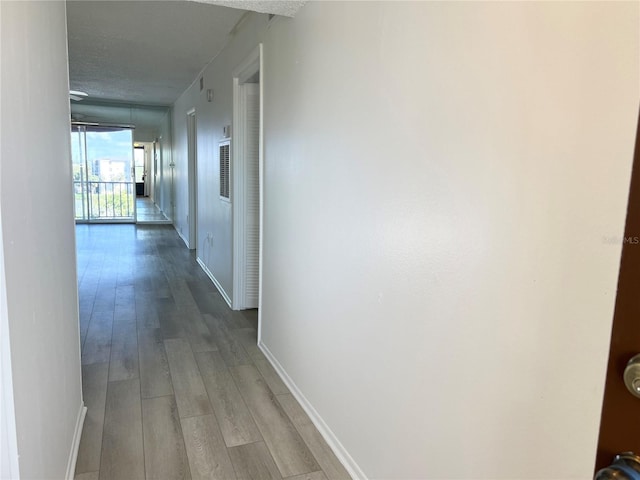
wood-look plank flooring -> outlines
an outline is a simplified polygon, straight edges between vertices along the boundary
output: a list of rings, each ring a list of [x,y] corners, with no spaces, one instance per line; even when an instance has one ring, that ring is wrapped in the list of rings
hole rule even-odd
[[[88,410],[76,465],[76,479],[108,480],[153,479],[219,479],[330,480],[351,478],[257,346],[257,311],[232,311],[170,225],[78,225],[76,229],[78,261],[79,298],[84,400]]]
[[[157,224],[170,224],[171,222],[151,199],[150,197],[137,196],[136,199],[136,218],[138,223]]]

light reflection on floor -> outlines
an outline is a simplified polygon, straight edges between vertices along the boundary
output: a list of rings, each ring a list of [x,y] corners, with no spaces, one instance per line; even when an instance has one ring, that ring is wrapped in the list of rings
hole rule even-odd
[[[136,207],[137,223],[170,224],[171,222],[158,207],[149,197],[136,197]]]

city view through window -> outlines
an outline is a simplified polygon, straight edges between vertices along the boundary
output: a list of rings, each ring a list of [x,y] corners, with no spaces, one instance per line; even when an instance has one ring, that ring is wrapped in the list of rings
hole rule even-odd
[[[132,178],[133,146],[131,129],[123,128],[74,125],[71,133],[75,206],[76,219],[82,221],[125,221],[133,219],[135,215],[135,185]]]

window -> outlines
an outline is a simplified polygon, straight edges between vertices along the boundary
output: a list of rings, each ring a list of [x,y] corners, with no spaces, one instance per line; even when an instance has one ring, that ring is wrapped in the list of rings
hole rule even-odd
[[[220,176],[220,197],[229,200],[230,198],[230,141],[220,142],[219,148]]]

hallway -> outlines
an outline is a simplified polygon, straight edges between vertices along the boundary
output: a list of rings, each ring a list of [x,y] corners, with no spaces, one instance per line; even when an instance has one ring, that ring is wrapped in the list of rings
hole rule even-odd
[[[149,225],[78,225],[76,229],[84,402],[88,408],[76,469],[76,479],[172,479],[187,478],[230,479],[280,479],[313,480],[349,478],[347,473],[256,345],[257,311],[234,312],[230,309],[171,226]]]
[[[150,197],[137,196],[136,199],[136,222],[139,224],[171,224],[171,222]]]

